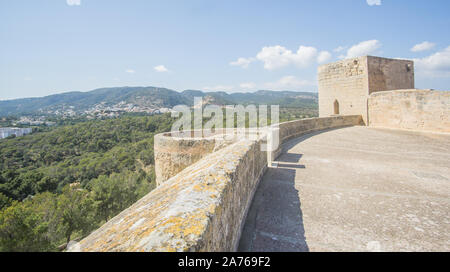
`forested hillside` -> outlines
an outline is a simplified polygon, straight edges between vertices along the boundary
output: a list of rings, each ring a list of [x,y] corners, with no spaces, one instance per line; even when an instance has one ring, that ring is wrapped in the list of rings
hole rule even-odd
[[[0,117],[20,115],[56,115],[66,113],[84,114],[88,111],[94,111],[100,109],[119,109],[127,111],[128,107],[133,108],[133,112],[144,112],[150,109],[169,108],[178,105],[187,105],[192,106],[194,97],[204,97],[205,103],[210,104],[224,105],[245,104],[261,104],[280,105],[280,107],[318,109],[317,105],[318,97],[317,93],[285,91],[259,91],[251,93],[206,92],[195,90],[188,90],[181,92],[177,92],[166,88],[148,87],[118,87],[114,88],[104,88],[86,92],[70,92],[37,98],[30,98],[2,101],[0,101]]]
[[[84,119],[62,122],[60,127],[50,128],[46,131],[37,130],[34,134],[0,141],[0,154],[2,158],[0,162],[0,251],[57,251],[58,247],[73,239],[78,239],[85,236],[105,222],[135,202],[155,187],[153,140],[155,134],[170,130],[174,120],[168,114],[148,116],[124,116],[112,119],[88,121]],[[282,108],[280,112],[280,121],[284,121],[315,116],[316,111],[306,108]]]
[[[85,122],[70,126],[59,127],[47,132],[43,132],[12,139],[0,140],[0,153],[2,158],[0,165],[0,251],[52,251],[65,242],[86,235],[104,222],[136,201],[155,187],[153,148],[153,136],[157,133],[170,130],[173,119],[168,115],[159,115],[146,117],[124,117],[116,119]]]

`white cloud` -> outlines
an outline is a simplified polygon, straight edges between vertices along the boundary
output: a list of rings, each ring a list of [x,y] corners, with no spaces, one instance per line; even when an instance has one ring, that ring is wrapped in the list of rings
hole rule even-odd
[[[415,64],[417,73],[423,75],[433,77],[450,77],[450,46],[442,51],[433,54],[427,57],[422,58],[418,59],[414,59]]]
[[[157,65],[159,66],[155,66],[154,69],[155,71],[160,72],[168,72],[169,70],[163,65]]]
[[[227,85],[219,85],[210,87],[206,86],[208,87],[203,87],[203,90],[208,91],[223,91],[228,92],[233,90],[233,86]]]
[[[300,67],[305,67],[313,62],[317,55],[317,49],[313,47],[300,46],[296,53],[293,52],[280,45],[275,46],[263,47],[261,51],[257,54],[256,58],[264,63],[264,68],[268,70],[272,70],[280,68],[286,66],[290,64],[294,64]]]
[[[81,0],[66,0],[67,5],[72,6],[80,6],[81,4]]]
[[[381,0],[366,0],[368,5],[371,6],[377,5],[377,6],[381,5]]]
[[[236,61],[230,62],[230,65],[235,66],[239,66],[243,68],[248,68],[249,64],[257,60],[263,62],[265,69],[269,70],[273,70],[281,68],[290,65],[296,65],[297,67],[304,68],[309,66],[316,62],[323,63],[329,60],[332,56],[330,52],[326,51],[321,51],[320,54],[315,47],[301,45],[296,52],[294,52],[280,45],[276,45],[274,46],[265,46],[257,53],[256,58],[238,58]]]
[[[238,86],[240,86],[240,88],[248,90],[254,89],[256,88],[256,84],[252,82],[245,82],[247,83],[242,83]]]
[[[249,64],[255,60],[254,58],[245,58],[241,57],[236,60],[237,61],[230,62],[230,65],[233,66],[239,66],[243,68],[248,68]]]
[[[275,82],[269,82],[264,84],[265,88],[280,90],[298,90],[306,86],[316,86],[315,82],[307,80],[300,79],[296,77],[291,75],[292,76],[285,76]]]
[[[132,69],[128,69],[124,72],[131,74],[134,74],[135,72],[136,71]]]
[[[278,46],[264,47],[263,47],[261,51],[256,55],[257,59],[263,62],[264,62],[264,68],[269,70],[274,69],[280,68],[281,67],[286,66],[291,62],[292,56],[292,51],[288,50],[285,48],[281,46],[277,45]]]
[[[317,59],[318,63],[321,64],[325,63],[331,59],[332,55],[327,51],[321,51],[318,56]]]
[[[381,47],[381,43],[377,40],[367,40],[369,41],[364,41],[357,44],[348,49],[347,54],[346,56],[340,56],[340,58],[350,58],[368,55],[374,52]]]
[[[338,48],[333,49],[333,51],[338,53],[339,52],[345,51],[344,50],[348,47],[340,46],[336,47]]]
[[[435,45],[436,44],[426,41],[423,42],[415,45],[411,48],[412,53],[413,52],[417,52],[424,51],[432,49]]]
[[[317,54],[317,49],[313,47],[300,46],[297,52],[298,53],[294,55],[294,63],[299,66],[304,67],[312,63],[314,60]]]

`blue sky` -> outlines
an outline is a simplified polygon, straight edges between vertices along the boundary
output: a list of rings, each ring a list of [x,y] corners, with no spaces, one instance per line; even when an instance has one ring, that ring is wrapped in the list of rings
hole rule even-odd
[[[450,1],[376,0],[285,1],[247,0],[234,1],[194,0],[153,0],[0,0],[0,99],[43,96],[68,91],[86,91],[102,87],[125,86],[159,86],[181,91],[186,89],[219,90],[230,92],[263,89],[317,91],[316,72],[319,63],[331,62],[347,57],[367,54],[395,58],[415,59],[416,63],[416,87],[450,90]]]

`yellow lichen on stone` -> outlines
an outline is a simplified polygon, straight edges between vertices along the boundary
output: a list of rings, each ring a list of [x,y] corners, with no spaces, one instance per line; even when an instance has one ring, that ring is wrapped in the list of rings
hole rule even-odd
[[[203,158],[187,167],[176,175],[171,177],[143,198],[108,222],[80,242],[80,250],[85,251],[144,251],[148,252],[163,251],[231,251],[236,249],[242,222],[249,204],[260,178],[267,166],[268,156],[260,147],[262,140],[241,139],[211,154],[205,154]],[[358,116],[319,118],[309,121],[303,120],[280,124],[280,133],[284,140],[292,135],[317,127],[351,125],[360,120]]]

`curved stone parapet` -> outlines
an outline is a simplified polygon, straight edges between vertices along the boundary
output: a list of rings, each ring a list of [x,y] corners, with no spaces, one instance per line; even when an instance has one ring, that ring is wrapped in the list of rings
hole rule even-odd
[[[317,131],[333,128],[349,126],[358,125],[364,125],[361,115],[348,115],[346,116],[340,116],[326,117],[312,118],[304,119],[281,123],[279,126],[280,128],[280,137],[282,143],[290,139],[298,137],[302,135]]]
[[[271,153],[269,153],[269,162],[275,160],[281,152],[281,144],[293,138],[299,137],[299,136],[317,131],[333,128],[358,125],[364,125],[363,121],[362,116],[358,115],[349,115],[345,116],[338,116],[328,117],[310,118],[304,119],[291,121],[282,123],[279,124],[279,144],[274,143],[277,148],[273,148]],[[271,145],[275,145],[272,142]]]
[[[183,137],[183,135],[172,135],[175,133],[163,133],[155,136],[154,141],[155,166],[156,182],[158,186],[187,167],[188,166],[193,164],[199,160],[207,154],[212,153],[216,147],[216,137],[200,138]]]
[[[187,167],[195,163],[210,153],[215,152],[243,138],[237,136],[246,133],[258,136],[262,130],[254,129],[234,129],[228,130],[220,129],[208,134],[206,137],[197,137],[196,131],[184,132],[186,131],[162,133],[155,136],[154,144],[155,164],[156,182],[158,186],[180,172]]]
[[[260,141],[253,141],[244,139],[217,152],[207,155],[204,159],[182,171],[177,175],[167,181],[129,208],[121,213],[82,241],[75,247],[68,250],[96,251],[234,251],[237,247],[241,230],[241,225],[245,218],[246,210],[250,203],[254,192],[267,164],[265,152],[260,151]]]
[[[276,151],[266,152],[263,147],[269,138],[269,146],[276,141],[263,133],[250,133],[254,137],[231,137],[230,142],[219,148],[218,144],[224,136],[212,135],[216,139],[184,137],[189,135],[181,135],[164,134],[155,140],[156,154],[167,154],[156,158],[176,166],[171,160],[181,161],[185,168],[159,186],[132,206],[125,210],[80,242],[70,247],[67,251],[143,251],[147,252],[168,251],[236,251],[247,212],[258,184],[268,165],[269,160],[276,157]],[[333,117],[305,119],[279,124],[280,143],[294,137],[317,130],[362,124],[362,116],[337,116]],[[185,146],[196,152],[198,157],[181,156],[186,152]],[[170,149],[176,155],[170,156]],[[177,146],[184,148],[178,151]],[[188,166],[190,160],[193,164]],[[213,152],[217,146],[217,151]]]
[[[378,127],[424,131],[450,133],[450,91],[422,90],[413,89],[409,90],[384,91],[371,94],[368,101],[369,115],[369,126]]]

